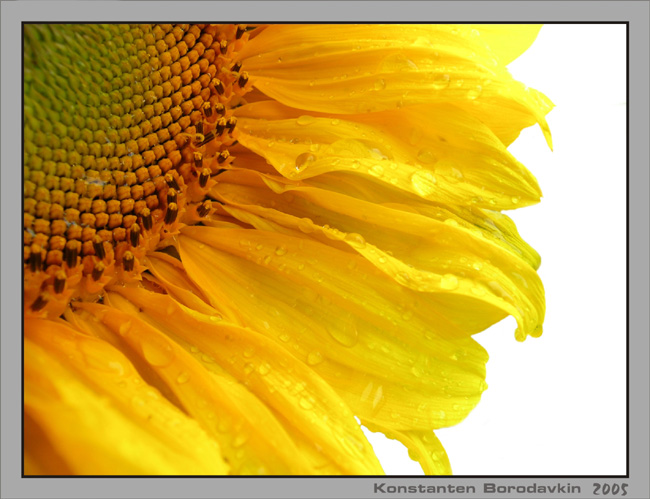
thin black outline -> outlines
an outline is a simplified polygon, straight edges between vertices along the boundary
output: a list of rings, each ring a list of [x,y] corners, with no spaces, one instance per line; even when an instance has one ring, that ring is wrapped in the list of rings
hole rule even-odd
[[[56,478],[123,478],[146,479],[182,478],[230,479],[271,478],[349,478],[353,479],[374,478],[389,480],[409,478],[416,479],[519,479],[523,480],[532,479],[630,479],[630,293],[630,167],[629,163],[630,139],[630,21],[504,21],[463,21],[459,22],[447,21],[443,23],[408,21],[378,22],[332,21],[307,22],[295,21],[286,22],[249,21],[230,21],[226,24],[321,24],[325,25],[360,24],[474,24],[480,25],[503,24],[513,25],[526,24],[584,24],[589,25],[624,24],[626,28],[626,186],[626,473],[622,475],[25,475],[24,468],[24,329],[25,316],[23,311],[21,318],[21,329],[23,334],[21,344],[21,479]],[[129,24],[123,21],[86,22],[80,21],[69,22],[61,21],[51,22],[21,21],[21,82],[24,83],[24,30],[26,24]],[[22,282],[21,287],[21,305],[24,311],[24,264],[21,269]],[[21,122],[24,123],[24,91],[21,95]],[[180,24],[179,20],[172,22],[163,22],[159,21],[153,24]],[[21,145],[24,143],[24,126],[21,130]],[[24,165],[24,145],[21,149],[21,161]],[[21,168],[21,180],[24,186],[24,168]],[[181,21],[190,24],[202,24],[199,22]],[[17,240],[22,242],[22,233]],[[24,221],[20,221],[22,231]],[[610,1],[608,0],[589,0],[593,1]],[[160,1],[176,1],[174,0],[156,0]],[[391,0],[373,0],[377,1],[393,1]],[[253,0],[239,0],[244,2]],[[22,254],[22,243],[20,248]]]

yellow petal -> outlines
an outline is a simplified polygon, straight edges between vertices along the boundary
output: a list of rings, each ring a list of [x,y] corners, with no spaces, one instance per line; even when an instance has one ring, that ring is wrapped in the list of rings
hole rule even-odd
[[[289,106],[306,110],[344,114],[366,113],[430,103],[464,103],[483,102],[530,117],[540,125],[550,146],[550,133],[544,117],[547,110],[540,106],[537,98],[522,85],[514,81],[479,35],[468,26],[456,25],[301,25],[277,26],[269,27],[247,44],[239,55],[251,74],[253,84],[268,96]],[[503,118],[495,114],[494,118],[499,121]]]
[[[480,24],[478,25],[469,25],[470,28],[476,30],[483,41],[488,45],[490,49],[498,58],[500,64],[507,65],[521,55],[530,47],[537,37],[542,26],[541,24]]]
[[[25,413],[23,431],[26,438],[24,440],[24,475],[70,475],[74,474],[72,470],[65,461],[53,445],[47,435],[28,413]]]
[[[419,462],[423,470],[426,475],[452,475],[452,469],[444,447],[433,431],[405,431],[401,432],[391,430],[370,422],[362,421],[371,431],[384,433],[389,438],[399,441],[406,446],[409,452],[409,456],[415,461]]]
[[[149,270],[154,274],[157,281],[164,289],[182,303],[187,306],[197,311],[210,315],[218,315],[217,311],[213,308],[209,306],[201,291],[193,285],[192,281],[187,277],[183,268],[181,262],[161,252],[154,252],[148,256],[147,262]]]
[[[465,331],[447,321],[427,295],[407,289],[389,279],[362,258],[310,240],[262,231],[242,230],[229,231],[187,227],[179,240],[181,256],[190,278],[203,289],[213,305],[230,311],[233,303],[239,303],[234,320],[282,342],[298,359],[309,365],[334,388],[359,417],[371,417],[378,422],[397,429],[430,428],[451,425],[463,419],[478,401],[484,388],[486,353]]]
[[[544,314],[544,295],[541,282],[534,269],[516,255],[517,247],[505,248],[484,236],[485,232],[463,221],[464,226],[454,217],[443,220],[435,220],[412,212],[369,203],[347,196],[315,188],[287,184],[265,176],[260,177],[278,196],[263,188],[228,184],[227,178],[212,190],[222,201],[284,226],[309,232],[321,232],[326,237],[347,245],[401,284],[415,290],[442,295],[444,314],[472,333],[480,332],[507,314],[513,315],[518,322],[517,338],[522,340],[528,335],[539,336]],[[333,227],[313,223],[311,219],[328,221]],[[241,216],[230,209],[232,216]],[[246,219],[247,223],[256,223],[251,219]]]
[[[143,316],[161,330],[176,335],[209,355],[237,380],[242,383],[264,403],[302,433],[302,440],[310,442],[345,474],[379,474],[383,473],[370,445],[354,419],[354,415],[332,389],[309,367],[297,359],[285,349],[282,342],[277,342],[249,329],[238,327],[223,321],[214,321],[215,317],[197,312],[179,305],[167,296],[132,288],[120,288],[119,293],[144,312]]]
[[[109,295],[111,307],[95,304],[79,304],[83,309],[92,313],[116,334],[150,365],[180,401],[184,410],[200,423],[201,427],[219,443],[224,457],[230,465],[232,474],[299,474],[305,471],[303,460],[297,454],[294,445],[268,408],[230,377],[222,375],[220,370],[209,372],[203,363],[162,332],[136,317],[137,311],[130,303],[116,295]],[[113,307],[127,308],[128,313]],[[204,359],[205,363],[213,363],[211,359]]]
[[[512,209],[538,202],[541,194],[535,178],[511,155],[497,137],[481,122],[458,107],[447,105],[427,105],[395,111],[380,112],[369,115],[353,115],[342,119],[323,116],[301,116],[299,111],[270,101],[257,103],[238,109],[240,143],[266,159],[284,176],[291,179],[304,179],[334,171],[353,172],[393,188],[405,191],[428,200],[442,203],[471,205],[491,209]],[[263,119],[247,118],[260,115]],[[268,116],[283,117],[269,120]]]
[[[25,411],[48,438],[52,445],[75,474],[108,474],[115,475],[148,474],[225,474],[229,469],[221,457],[218,445],[192,420],[162,397],[159,392],[146,384],[123,355],[105,342],[79,333],[62,324],[50,321],[28,320],[25,325]],[[28,442],[39,436],[35,434],[25,434]]]
[[[345,172],[334,172],[303,182],[303,185],[316,187],[356,198],[365,201],[408,212],[415,213],[443,222],[450,219],[454,220],[461,226],[481,232],[483,237],[500,246],[523,260],[535,270],[539,268],[541,261],[539,254],[521,238],[512,220],[504,214],[491,210],[480,209],[472,206],[441,205],[414,201],[407,193],[386,189],[374,183]],[[278,181],[277,177],[271,176],[273,180]]]
[[[455,105],[470,113],[487,126],[501,141],[505,146],[509,146],[519,135],[522,130],[533,125],[537,122],[535,116],[520,106],[504,99],[486,100],[467,102],[454,102]],[[530,106],[536,109],[539,115],[546,116],[554,107],[553,102],[542,93],[532,88],[525,88],[526,98]],[[551,133],[547,127],[543,125],[542,130],[548,146],[553,149]]]

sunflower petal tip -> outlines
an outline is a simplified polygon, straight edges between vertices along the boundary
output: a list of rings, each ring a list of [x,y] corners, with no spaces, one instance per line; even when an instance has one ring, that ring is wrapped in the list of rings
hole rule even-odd
[[[547,128],[543,130],[544,136],[546,140],[546,142],[551,152],[553,152],[553,145],[552,136],[550,131],[547,126]]]

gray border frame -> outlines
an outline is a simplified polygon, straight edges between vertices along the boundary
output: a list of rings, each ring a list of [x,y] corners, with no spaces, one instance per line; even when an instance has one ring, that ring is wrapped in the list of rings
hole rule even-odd
[[[50,1],[2,2],[1,58],[2,66],[1,107],[1,168],[2,258],[1,266],[2,386],[2,497],[100,498],[119,497],[222,497],[315,498],[338,497],[427,497],[431,494],[373,494],[373,483],[384,481],[393,485],[475,485],[476,494],[452,494],[461,497],[483,497],[482,484],[490,481],[501,485],[570,484],[582,486],[581,494],[557,494],[552,497],[594,497],[592,483],[628,483],[627,498],[650,498],[647,471],[650,467],[648,430],[649,410],[648,333],[650,329],[646,308],[650,300],[648,289],[649,221],[648,189],[649,181],[649,66],[648,62],[650,3],[646,1],[572,1],[556,2],[506,0],[502,1],[425,1],[391,2],[352,2],[298,1],[183,2],[181,10],[176,2],[163,1],[154,3],[148,2],[56,2]],[[456,22],[460,21],[567,22],[629,21],[629,130],[628,269],[634,269],[629,278],[629,478],[588,478],[584,477],[536,478],[387,478],[263,478],[247,479],[225,478],[60,478],[20,479],[21,429],[20,357],[15,353],[21,351],[21,288],[20,247],[16,242],[21,236],[20,220],[14,210],[20,201],[20,169],[13,166],[21,163],[21,147],[10,147],[21,142],[21,105],[16,96],[21,94],[21,21],[131,21],[138,19],[149,21],[195,21],[199,13],[208,10],[209,17],[229,22],[250,20],[252,12],[257,21],[405,21]],[[518,497],[513,494],[490,494],[489,497]]]

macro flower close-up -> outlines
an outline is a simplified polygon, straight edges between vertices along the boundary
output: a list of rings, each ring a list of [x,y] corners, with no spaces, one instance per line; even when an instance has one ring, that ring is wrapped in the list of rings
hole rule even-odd
[[[551,136],[545,117],[554,105],[541,93],[513,79],[506,67],[535,41],[540,25],[353,24],[136,24],[25,24],[23,28],[24,192],[24,475],[382,475],[384,470],[361,426],[401,442],[427,475],[450,475],[453,467],[434,431],[463,422],[486,391],[486,351],[472,336],[511,315],[516,321],[515,340],[541,336],[545,313],[544,289],[537,272],[541,259],[504,212],[539,203],[542,193],[534,176],[507,149],[523,129],[538,124],[550,148]]]

